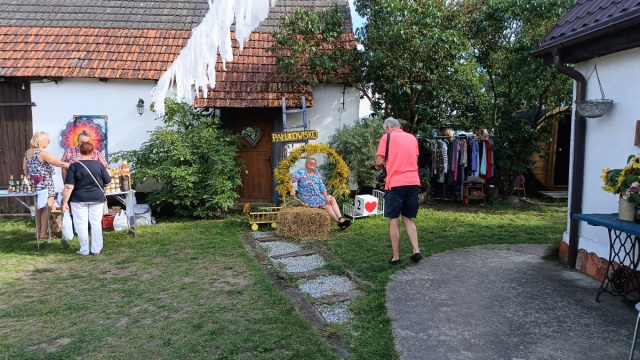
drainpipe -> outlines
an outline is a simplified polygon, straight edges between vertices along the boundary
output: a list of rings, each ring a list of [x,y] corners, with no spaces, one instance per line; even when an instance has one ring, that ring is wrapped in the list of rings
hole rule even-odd
[[[573,214],[578,214],[582,212],[582,199],[583,189],[585,146],[586,123],[585,118],[578,113],[574,104],[574,131],[573,135],[574,141],[572,171],[571,192],[569,214],[570,221],[569,232],[569,239],[568,258],[567,265],[571,268],[575,268],[578,253],[579,231],[580,221],[573,219]],[[585,100],[586,81],[583,75],[576,70],[566,66],[563,61],[562,51],[558,46],[550,50],[553,56],[553,62],[556,69],[576,81],[576,101],[581,101]]]

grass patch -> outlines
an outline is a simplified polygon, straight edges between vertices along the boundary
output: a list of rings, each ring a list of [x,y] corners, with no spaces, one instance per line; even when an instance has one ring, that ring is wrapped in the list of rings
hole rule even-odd
[[[258,263],[243,247],[240,236],[251,230],[245,218],[234,216],[221,221],[182,221],[141,228],[136,238],[124,233],[106,232],[104,255],[83,257],[74,254],[79,247],[76,240],[71,250],[65,250],[57,239],[37,251],[32,222],[24,220],[0,220],[0,352],[10,359],[127,358],[192,359],[335,359],[334,355],[319,333],[296,313],[289,300],[271,282]],[[351,346],[355,359],[397,359],[385,297],[386,286],[392,274],[409,264],[410,245],[402,229],[401,250],[403,266],[391,268],[386,262],[391,255],[387,220],[380,217],[358,219],[347,231],[332,230],[329,239],[322,242],[337,258],[326,266],[333,272],[344,273],[348,270],[372,285],[363,289],[365,295],[354,300],[351,307],[355,319],[344,326],[332,325],[326,331],[342,335]],[[566,225],[566,202],[546,204],[465,206],[454,203],[436,203],[421,209],[416,222],[423,256],[427,256],[447,250],[485,244],[512,244],[521,243],[558,244]]]

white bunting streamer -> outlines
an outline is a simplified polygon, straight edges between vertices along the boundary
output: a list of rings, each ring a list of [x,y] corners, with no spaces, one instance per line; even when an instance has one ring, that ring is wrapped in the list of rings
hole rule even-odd
[[[235,35],[241,50],[251,34],[268,15],[269,7],[275,5],[275,0],[209,0],[209,10],[199,25],[192,30],[192,34],[187,43],[176,59],[162,76],[151,93],[157,115],[161,117],[164,115],[164,99],[175,85],[177,99],[193,104],[196,89],[201,89],[207,98],[209,88],[215,88],[216,80],[216,64],[219,52],[225,71],[225,64],[233,60],[231,33],[231,26],[235,18]]]

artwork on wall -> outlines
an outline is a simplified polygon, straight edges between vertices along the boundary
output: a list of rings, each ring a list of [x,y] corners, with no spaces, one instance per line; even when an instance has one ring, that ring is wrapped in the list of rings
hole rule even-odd
[[[59,140],[60,148],[65,149],[78,146],[77,141],[78,135],[85,131],[88,134],[95,149],[103,153],[106,159],[107,155],[107,116],[101,115],[74,115],[73,120],[69,121],[63,128],[60,133]]]

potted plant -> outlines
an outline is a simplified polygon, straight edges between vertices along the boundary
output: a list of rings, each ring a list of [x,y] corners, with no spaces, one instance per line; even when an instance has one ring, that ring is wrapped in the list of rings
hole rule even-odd
[[[622,220],[634,220],[635,207],[640,203],[640,196],[638,189],[640,186],[640,155],[632,155],[628,157],[627,165],[621,169],[612,169],[606,168],[602,170],[602,179],[604,183],[601,189],[611,193],[620,195],[619,206],[619,218]]]

